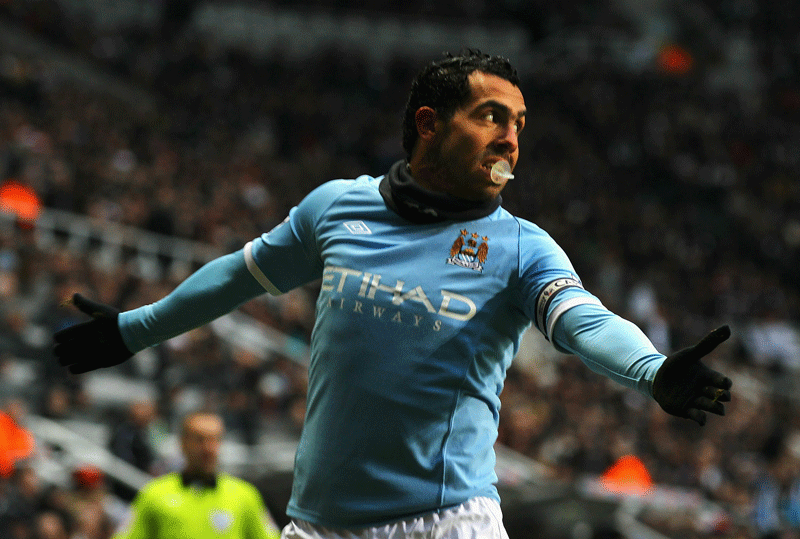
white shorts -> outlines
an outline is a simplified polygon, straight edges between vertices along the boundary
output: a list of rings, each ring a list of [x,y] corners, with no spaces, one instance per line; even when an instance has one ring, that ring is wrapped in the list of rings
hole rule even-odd
[[[281,539],[509,539],[502,523],[502,513],[499,503],[494,499],[483,497],[475,497],[457,506],[380,526],[352,530],[335,529],[314,525],[304,521],[293,519],[282,531]]]

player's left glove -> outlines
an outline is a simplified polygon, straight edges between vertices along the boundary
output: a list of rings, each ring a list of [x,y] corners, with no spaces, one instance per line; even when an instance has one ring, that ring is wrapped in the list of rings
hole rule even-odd
[[[53,350],[60,364],[67,367],[72,374],[80,374],[100,368],[113,366],[121,363],[132,357],[132,353],[124,344],[118,325],[119,310],[108,305],[92,301],[76,293],[72,298],[72,303],[81,311],[91,316],[92,320],[71,326],[55,333],[54,337],[55,345]]]
[[[653,397],[664,410],[673,415],[694,420],[702,426],[706,421],[705,411],[720,415],[725,413],[723,402],[731,401],[732,380],[724,375],[705,366],[700,360],[711,352],[721,343],[730,337],[730,329],[727,325],[714,330],[697,344],[668,356],[657,372],[653,384]]]

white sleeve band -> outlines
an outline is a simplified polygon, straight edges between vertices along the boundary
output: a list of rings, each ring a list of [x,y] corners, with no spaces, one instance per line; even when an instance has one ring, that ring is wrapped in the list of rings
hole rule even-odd
[[[578,305],[587,304],[592,304],[602,306],[600,300],[594,297],[585,296],[569,298],[568,299],[556,305],[549,317],[547,323],[547,331],[546,335],[549,341],[553,343],[553,330],[557,321],[561,315],[570,309]]]
[[[263,287],[266,291],[272,295],[279,295],[283,293],[275,287],[263,273],[256,263],[252,255],[252,240],[244,246],[244,256],[247,268],[251,274]]]

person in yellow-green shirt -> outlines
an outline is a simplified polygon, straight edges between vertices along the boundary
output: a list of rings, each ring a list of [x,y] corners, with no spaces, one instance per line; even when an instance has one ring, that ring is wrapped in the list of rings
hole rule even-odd
[[[152,481],[138,493],[132,504],[130,516],[112,539],[280,539],[280,531],[269,514],[257,489],[250,483],[218,471],[219,453],[224,427],[221,418],[215,414],[196,412],[186,417],[182,425],[181,447],[187,463],[182,471],[167,474]]]

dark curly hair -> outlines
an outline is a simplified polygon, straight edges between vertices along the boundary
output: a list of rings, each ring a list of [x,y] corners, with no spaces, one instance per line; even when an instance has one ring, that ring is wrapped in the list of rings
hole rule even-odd
[[[409,159],[418,137],[415,118],[416,111],[423,106],[431,107],[445,120],[450,119],[458,107],[467,102],[470,97],[469,75],[475,71],[495,75],[507,80],[516,86],[520,85],[519,76],[508,59],[498,56],[491,56],[476,49],[465,49],[455,56],[445,52],[445,58],[431,62],[418,73],[413,82],[404,113],[403,124],[403,146]]]

